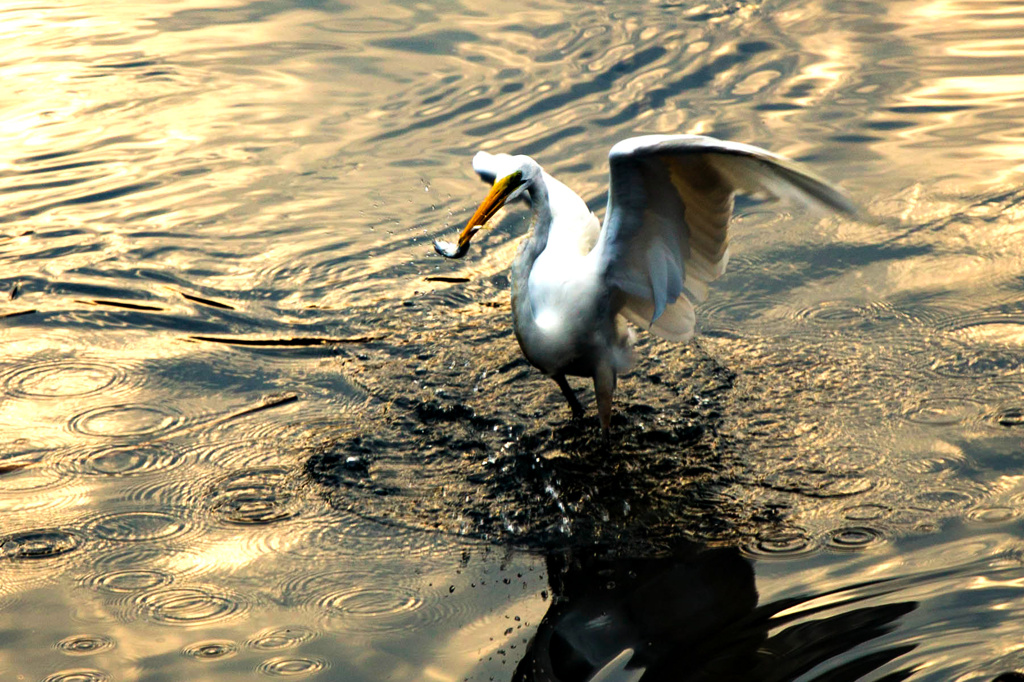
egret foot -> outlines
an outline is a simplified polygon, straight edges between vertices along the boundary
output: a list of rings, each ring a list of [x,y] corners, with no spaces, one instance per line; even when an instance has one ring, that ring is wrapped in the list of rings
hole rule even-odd
[[[598,412],[603,434],[607,438],[610,432],[610,425],[612,406],[612,398],[617,382],[615,371],[609,365],[599,366],[594,377],[594,381]]]
[[[580,403],[571,387],[569,385],[564,375],[556,375],[552,377],[556,381],[572,412],[572,418],[576,420],[582,419],[584,415],[584,409]]]

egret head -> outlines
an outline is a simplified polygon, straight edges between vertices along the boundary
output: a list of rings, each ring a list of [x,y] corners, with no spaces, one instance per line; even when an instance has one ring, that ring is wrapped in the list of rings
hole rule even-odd
[[[456,244],[435,240],[434,245],[436,251],[447,258],[462,258],[468,251],[471,239],[506,203],[520,198],[540,172],[540,168],[530,157],[501,154],[493,155],[480,151],[473,159],[474,169],[486,180],[491,180],[493,184],[488,194],[460,234]]]

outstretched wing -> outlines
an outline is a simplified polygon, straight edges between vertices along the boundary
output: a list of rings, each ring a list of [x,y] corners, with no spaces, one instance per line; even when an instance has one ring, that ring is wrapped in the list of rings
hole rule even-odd
[[[737,191],[790,199],[806,205],[856,215],[858,210],[844,193],[785,158],[754,146],[695,135],[652,135],[623,139],[610,152],[610,190],[605,219],[595,251],[605,283],[617,293],[618,312],[637,325],[673,340],[687,340],[695,327],[693,304],[705,300],[708,283],[724,274],[728,259],[728,226],[733,210],[733,197]]]

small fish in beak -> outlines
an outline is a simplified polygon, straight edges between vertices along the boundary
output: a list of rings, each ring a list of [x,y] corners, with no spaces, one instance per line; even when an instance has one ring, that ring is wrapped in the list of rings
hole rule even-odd
[[[517,171],[496,181],[487,195],[458,237],[457,243],[453,243],[435,239],[433,243],[435,251],[443,257],[451,259],[458,259],[464,257],[468,252],[471,239],[503,206],[508,199],[523,183],[521,172]]]

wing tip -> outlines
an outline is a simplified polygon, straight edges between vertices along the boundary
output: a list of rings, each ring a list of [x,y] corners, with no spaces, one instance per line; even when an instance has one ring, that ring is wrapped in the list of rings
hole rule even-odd
[[[815,204],[817,204],[816,208],[823,209],[827,212],[836,212],[863,223],[869,221],[870,217],[859,204],[844,191],[822,180],[818,179],[824,191],[822,192],[809,193]]]
[[[706,136],[691,134],[646,134],[623,139],[613,145],[609,153],[609,158],[615,158],[633,155],[645,147],[651,147],[654,152],[659,145],[668,142],[690,144],[700,142],[720,143],[722,141]]]
[[[872,218],[856,202],[843,191],[794,160],[771,151],[753,145],[696,134],[650,134],[626,138],[614,144],[609,153],[610,160],[626,157],[636,156],[640,153],[654,153],[665,151],[664,147],[673,147],[676,151],[709,152],[746,157],[774,164],[792,173],[809,178],[823,189],[812,194],[821,207],[844,214],[861,222],[869,222]],[[793,182],[799,186],[801,182]]]

